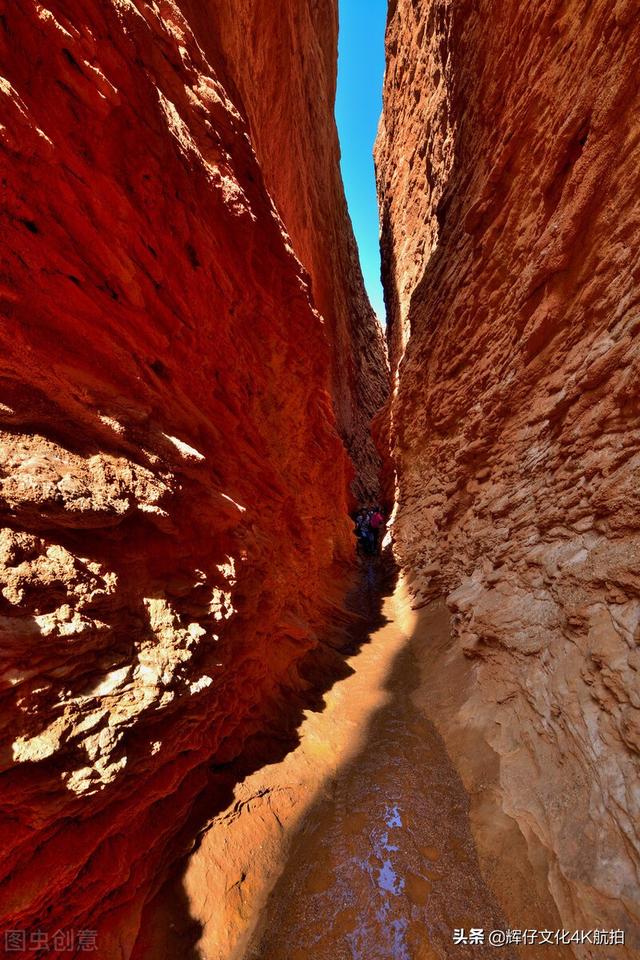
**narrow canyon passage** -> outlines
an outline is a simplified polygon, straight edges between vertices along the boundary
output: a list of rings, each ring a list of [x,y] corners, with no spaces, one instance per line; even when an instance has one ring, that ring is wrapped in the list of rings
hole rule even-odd
[[[468,820],[468,798],[435,728],[413,702],[412,694],[419,685],[420,665],[417,656],[429,637],[409,638],[403,629],[401,588],[383,604],[387,623],[372,639],[373,647],[390,644],[395,654],[383,679],[384,701],[371,717],[367,715],[367,690],[334,722],[354,725],[362,745],[356,756],[339,770],[326,795],[308,813],[293,844],[283,872],[263,912],[263,921],[245,957],[261,960],[425,960],[452,957],[514,957],[509,948],[493,948],[486,943],[455,946],[452,941],[454,928],[502,929],[508,927],[481,874]],[[367,648],[350,662],[357,674],[360,660],[373,656]]]
[[[0,12],[0,149],[4,164],[0,304],[0,940],[15,957],[69,960],[91,943],[99,960],[355,960],[493,957],[489,943],[453,943],[455,928],[597,931],[611,939],[517,949],[522,960],[633,960],[640,955],[640,485],[640,82],[640,5],[632,0],[388,0],[382,107],[374,151],[387,338],[369,301],[343,181],[342,148],[362,119],[356,107],[335,127],[340,0],[12,0]],[[377,563],[355,563],[353,517],[358,505],[381,500],[387,513],[399,583],[390,587]]]
[[[508,925],[481,873],[469,823],[469,800],[439,735],[426,715],[423,696],[416,702],[433,629],[415,631],[404,583],[391,583],[381,561],[364,560],[347,605],[360,619],[353,625],[354,651],[346,660],[346,669],[317,705],[306,711],[294,750],[239,779],[227,808],[215,816],[188,859],[143,920],[146,933],[135,957],[230,960],[432,960],[436,958],[515,957],[508,947],[492,948],[487,943],[454,945],[455,928],[506,929]],[[434,613],[439,631],[448,632],[448,616],[443,606]]]

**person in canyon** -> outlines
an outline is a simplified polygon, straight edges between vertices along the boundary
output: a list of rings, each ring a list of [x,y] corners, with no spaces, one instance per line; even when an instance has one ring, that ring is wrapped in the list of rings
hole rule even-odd
[[[354,519],[355,524],[353,533],[356,537],[356,552],[360,555],[370,555],[373,551],[373,532],[371,528],[369,512],[366,507],[361,507],[357,512]]]
[[[379,554],[384,533],[385,519],[382,509],[379,505],[375,505],[369,515],[369,523],[372,534],[373,544],[373,554]]]
[[[357,539],[357,554],[373,556],[379,553],[381,543],[384,530],[385,520],[382,508],[378,505],[371,503],[365,507],[361,507],[356,514],[355,519],[354,533]]]

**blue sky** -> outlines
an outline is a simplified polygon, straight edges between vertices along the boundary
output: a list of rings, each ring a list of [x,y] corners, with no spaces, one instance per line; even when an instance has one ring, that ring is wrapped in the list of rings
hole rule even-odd
[[[384,69],[384,35],[388,0],[339,0],[339,14],[340,18],[337,97],[335,110],[342,155],[341,166],[349,210],[358,244],[366,287],[373,306],[381,321],[384,322],[384,304],[380,279],[379,228],[372,150],[382,106],[382,85]]]

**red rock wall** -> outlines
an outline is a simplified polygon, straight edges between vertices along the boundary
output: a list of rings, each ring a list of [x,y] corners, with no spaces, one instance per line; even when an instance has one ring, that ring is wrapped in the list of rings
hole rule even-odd
[[[640,51],[640,17],[635,3],[569,0],[530,5],[510,0],[398,0],[390,5],[383,125],[376,148],[383,222],[383,257],[391,342],[399,379],[391,416],[399,500],[395,547],[418,606],[442,591],[454,616],[454,640],[431,664],[433,687],[440,690],[439,725],[472,793],[478,843],[510,915],[527,922],[510,870],[554,906],[565,927],[626,927],[629,956],[638,945],[640,850],[637,775],[640,740],[639,660],[640,619],[638,467],[640,463],[639,342],[640,139],[637,64]]]
[[[350,409],[351,395],[332,395],[336,357],[351,335],[343,320],[323,324],[314,307],[309,284],[274,208],[243,100],[228,79],[229,62],[196,37],[207,10],[217,18],[224,5],[200,3],[195,34],[180,4],[163,1],[14,0],[0,5],[3,196],[0,381],[0,580],[2,775],[1,926],[29,930],[97,930],[100,958],[129,956],[141,909],[175,851],[173,839],[207,780],[209,766],[236,757],[246,737],[270,723],[291,691],[303,685],[295,666],[324,633],[352,542],[346,512],[351,467],[339,437],[334,410]],[[326,38],[306,53],[325,110],[332,101],[335,52],[335,10],[327,4]],[[296,166],[288,142],[316,119],[300,104],[273,127],[272,155]],[[339,189],[335,144],[316,160],[318,177]],[[354,252],[342,207],[317,245],[343,230],[344,250]],[[281,203],[291,223],[304,221],[305,197]],[[270,70],[296,72],[292,49],[283,46]],[[313,253],[313,221],[306,240],[302,261]],[[243,42],[259,42],[257,18]],[[351,296],[348,276],[339,295]],[[360,295],[356,309],[369,315]]]
[[[356,466],[355,496],[371,496],[378,488],[379,457],[371,438],[370,421],[388,396],[388,374],[383,333],[366,296],[339,169],[339,146],[333,111],[336,84],[338,19],[336,0],[287,0],[266,4],[261,0],[221,0],[205,6],[197,0],[182,0],[201,45],[222,68],[226,88],[234,91],[249,120],[252,139],[266,184],[289,234],[296,254],[310,274],[314,301],[330,331],[332,347],[332,388],[339,430]]]

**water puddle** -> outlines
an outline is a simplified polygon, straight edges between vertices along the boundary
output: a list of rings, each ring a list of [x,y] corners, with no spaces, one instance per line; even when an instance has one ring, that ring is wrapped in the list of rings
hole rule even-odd
[[[515,955],[509,947],[493,948],[487,943],[457,945],[452,941],[455,928],[493,930],[507,927],[481,875],[468,822],[468,800],[436,730],[414,705],[410,694],[417,684],[418,668],[412,649],[406,646],[398,656],[386,685],[392,697],[372,718],[359,755],[340,771],[330,793],[310,810],[295,838],[285,868],[269,898],[247,957],[263,960],[433,960],[437,958],[500,958],[511,960]]]
[[[368,563],[349,600],[349,608],[361,615],[353,651],[347,658],[343,674],[305,716],[297,731],[299,742],[279,760],[262,764],[252,773],[237,779],[229,805],[220,810],[214,794],[209,824],[179,872],[171,878],[145,914],[145,960],[369,960],[514,959],[510,947],[492,948],[488,943],[455,945],[453,937],[455,929],[507,929],[494,899],[481,876],[468,821],[468,799],[436,731],[413,699],[429,656],[429,637],[410,639],[395,616],[404,617],[402,593],[390,597],[380,564]]]

